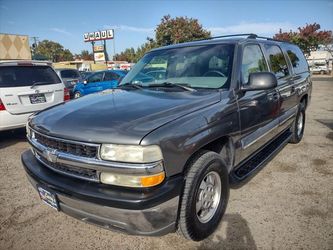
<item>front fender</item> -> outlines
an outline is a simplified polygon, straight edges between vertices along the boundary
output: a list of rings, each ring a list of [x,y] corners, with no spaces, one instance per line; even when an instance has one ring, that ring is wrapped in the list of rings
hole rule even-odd
[[[237,105],[233,104],[227,104],[223,102],[220,102],[216,104],[182,117],[167,124],[157,129],[144,137],[141,142],[141,145],[150,145],[154,144],[160,146],[163,154],[165,171],[167,176],[170,176],[182,173],[187,162],[193,154],[209,143],[226,135],[232,136],[238,133],[239,129],[239,122],[238,118]]]

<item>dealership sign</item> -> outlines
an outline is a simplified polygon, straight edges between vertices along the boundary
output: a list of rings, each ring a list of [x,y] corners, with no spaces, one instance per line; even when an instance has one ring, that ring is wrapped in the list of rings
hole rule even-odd
[[[95,41],[104,40],[113,39],[114,37],[114,30],[112,29],[108,29],[110,30],[105,30],[93,32],[84,33],[84,41],[87,42],[91,42]]]

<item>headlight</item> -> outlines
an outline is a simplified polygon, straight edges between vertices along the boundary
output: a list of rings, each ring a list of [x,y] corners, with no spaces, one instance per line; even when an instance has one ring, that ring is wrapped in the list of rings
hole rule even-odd
[[[155,186],[161,183],[165,178],[165,173],[163,172],[157,174],[145,176],[140,176],[130,175],[111,173],[106,172],[102,172],[100,176],[100,181],[105,184],[109,184],[113,185],[131,187],[150,187]]]
[[[103,144],[101,148],[100,157],[105,160],[133,163],[147,163],[159,161],[163,159],[162,153],[160,147],[156,145],[145,146],[129,145],[104,144]]]

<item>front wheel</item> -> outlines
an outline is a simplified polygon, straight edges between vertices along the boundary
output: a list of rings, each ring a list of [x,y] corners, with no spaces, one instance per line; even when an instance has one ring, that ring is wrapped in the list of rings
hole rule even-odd
[[[80,92],[78,91],[77,90],[74,94],[74,98],[76,99],[81,97],[82,96]]]
[[[218,226],[221,219],[225,212],[227,206],[229,195],[229,180],[226,165],[220,155],[214,152],[204,151],[197,155],[191,162],[186,177],[185,185],[181,204],[179,220],[179,231],[185,238],[197,241],[203,240],[215,231]]]
[[[299,104],[299,109],[294,122],[291,128],[292,136],[290,140],[290,143],[296,144],[300,142],[302,139],[304,133],[305,119],[306,115],[305,114],[305,107],[304,102],[303,102]]]

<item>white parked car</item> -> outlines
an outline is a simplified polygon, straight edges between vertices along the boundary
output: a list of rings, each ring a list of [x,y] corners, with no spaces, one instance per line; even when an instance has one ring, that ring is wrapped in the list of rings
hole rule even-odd
[[[52,63],[40,61],[27,61],[18,60],[14,61],[0,61],[0,131],[23,127],[27,121],[28,117],[35,112],[68,100],[70,98],[69,93],[62,81],[58,76],[51,66]]]
[[[312,65],[314,66],[310,67],[310,71],[314,74],[321,74],[321,75],[325,74],[329,74],[329,69],[326,64],[322,64],[324,65]]]

